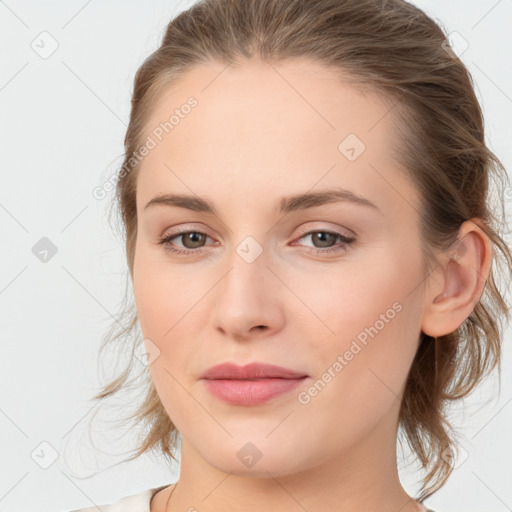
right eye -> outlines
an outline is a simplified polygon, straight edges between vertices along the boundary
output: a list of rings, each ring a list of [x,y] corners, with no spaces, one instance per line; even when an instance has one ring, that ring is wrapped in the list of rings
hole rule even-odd
[[[194,252],[200,252],[196,249],[200,249],[202,246],[197,246],[194,244],[200,244],[205,241],[206,238],[209,238],[207,234],[199,231],[183,231],[175,233],[160,238],[158,243],[164,246],[165,250],[173,253],[185,255],[190,254]],[[171,242],[173,240],[181,237],[183,237],[183,241],[187,244],[191,244],[193,247],[186,248],[185,246],[185,250],[176,249]]]

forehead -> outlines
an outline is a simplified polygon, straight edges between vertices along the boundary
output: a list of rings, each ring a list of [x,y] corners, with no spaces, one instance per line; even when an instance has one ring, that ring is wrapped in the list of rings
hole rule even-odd
[[[317,181],[323,186],[348,185],[357,189],[368,185],[368,180],[373,179],[374,196],[390,187],[377,174],[394,171],[394,180],[408,186],[397,173],[398,164],[392,155],[396,136],[391,110],[394,103],[387,98],[349,84],[341,78],[340,73],[309,61],[299,60],[277,64],[254,60],[237,66],[215,63],[199,66],[189,71],[159,96],[147,121],[143,140],[150,135],[157,144],[142,161],[137,187],[141,201],[164,188],[177,188],[183,193],[240,189],[244,186],[280,195],[280,188],[291,192],[312,188]],[[192,96],[197,103],[191,108],[183,108]],[[173,125],[169,128],[169,119],[174,115]],[[167,123],[167,133],[161,128]]]
[[[176,146],[194,133],[198,143],[215,143],[228,139],[232,146],[237,142],[244,141],[244,148],[249,149],[250,135],[258,133],[260,138],[252,143],[259,148],[265,140],[287,142],[294,136],[310,139],[325,139],[325,148],[331,139],[335,140],[345,133],[354,133],[368,142],[377,142],[384,135],[393,136],[389,132],[389,123],[384,122],[380,129],[375,129],[390,110],[390,100],[383,96],[372,93],[358,85],[348,84],[333,70],[312,62],[301,60],[272,64],[257,60],[252,60],[239,66],[212,63],[199,66],[188,71],[159,95],[146,124],[146,129],[148,133],[186,104],[191,96],[197,101],[197,105],[181,118],[167,139],[171,145],[173,140]]]

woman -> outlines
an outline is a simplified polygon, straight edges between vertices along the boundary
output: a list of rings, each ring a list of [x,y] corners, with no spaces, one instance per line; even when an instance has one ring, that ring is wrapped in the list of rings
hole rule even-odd
[[[228,511],[363,510],[426,512],[424,501],[445,483],[453,469],[454,439],[445,411],[445,403],[466,397],[500,361],[501,321],[508,318],[508,307],[498,289],[494,258],[501,257],[509,271],[512,267],[512,254],[501,236],[488,194],[491,175],[504,176],[504,168],[485,144],[482,114],[467,70],[454,53],[438,25],[417,8],[403,1],[206,0],[179,14],[168,27],[160,48],[146,59],[136,74],[125,154],[117,189],[136,308],[131,327],[139,320],[148,371],[148,393],[135,417],[149,427],[135,455],[156,449],[174,461],[178,438],[182,444],[179,482],[124,498],[115,510],[160,512],[177,510]],[[397,473],[396,446],[398,434],[407,440],[426,472],[419,496],[413,498],[404,491]],[[129,369],[96,397],[103,398],[119,392],[127,378]]]

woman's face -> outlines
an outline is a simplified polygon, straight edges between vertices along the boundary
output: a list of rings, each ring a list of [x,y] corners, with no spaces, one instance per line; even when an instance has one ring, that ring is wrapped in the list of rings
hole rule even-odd
[[[321,66],[305,60],[271,66],[255,59],[237,69],[219,64],[197,67],[161,96],[146,126],[147,153],[142,162],[137,183],[138,228],[133,274],[136,305],[150,361],[150,373],[165,409],[182,436],[184,447],[205,463],[223,471],[257,476],[284,475],[340,460],[361,460],[361,454],[394,456],[398,410],[407,375],[418,346],[424,308],[424,279],[418,221],[419,195],[390,153],[396,142],[390,106],[372,95],[363,95]],[[207,381],[201,377],[209,368],[227,361],[241,366],[255,362],[277,365],[307,376],[300,380],[228,383]],[[341,190],[349,191],[326,201],[292,197]],[[190,201],[162,201],[146,206],[154,197],[173,194],[190,197]],[[279,383],[289,384],[287,393],[268,395]],[[229,402],[210,391],[214,388],[233,397]],[[163,245],[159,241],[185,231]],[[214,211],[199,208],[206,201]]]

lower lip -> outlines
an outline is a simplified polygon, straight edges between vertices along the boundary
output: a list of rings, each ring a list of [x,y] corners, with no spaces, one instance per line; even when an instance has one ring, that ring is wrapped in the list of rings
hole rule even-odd
[[[291,391],[303,382],[307,377],[293,379],[285,378],[268,378],[256,380],[250,380],[216,379],[212,380],[204,379],[207,389],[214,395],[224,401],[234,405],[256,405],[268,402],[275,397]]]

